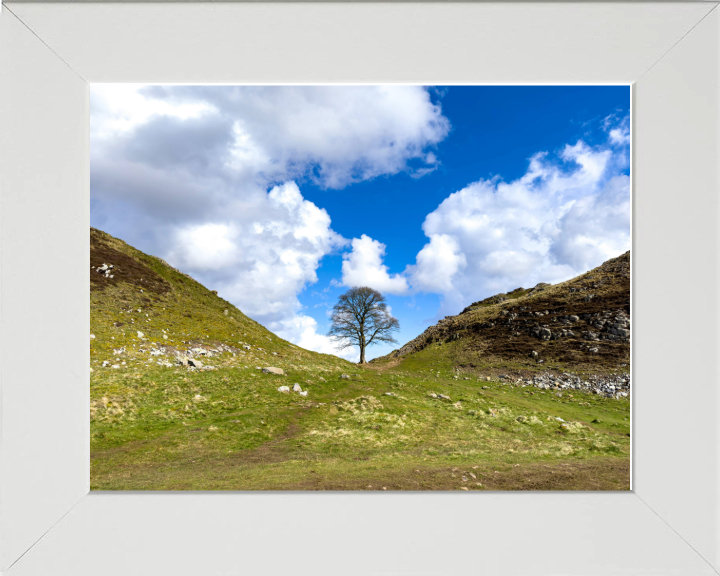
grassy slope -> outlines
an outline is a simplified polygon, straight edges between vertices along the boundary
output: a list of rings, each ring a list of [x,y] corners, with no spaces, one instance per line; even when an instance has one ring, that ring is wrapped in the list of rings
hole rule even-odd
[[[92,265],[115,264],[118,272],[112,280],[96,278],[91,291],[92,372],[91,379],[91,483],[93,489],[228,489],[512,489],[629,489],[629,401],[600,398],[577,391],[558,397],[552,392],[514,386],[492,378],[497,366],[480,362],[457,373],[458,361],[467,348],[462,340],[428,348],[410,356],[361,367],[330,356],[302,350],[272,334],[210,291],[173,269],[98,231],[93,238]],[[202,361],[218,368],[206,371],[157,365],[168,356],[154,357],[140,350],[166,345],[185,350],[189,342],[231,345],[236,349]],[[277,386],[297,383],[309,391],[308,397],[277,392]],[[277,366],[286,370],[286,377],[262,374],[256,366]],[[430,392],[450,395],[450,402],[430,398]],[[122,368],[99,367],[104,359]],[[578,424],[563,427],[556,417]],[[240,342],[252,346],[243,355]],[[112,351],[124,347],[126,351],[117,357]]]

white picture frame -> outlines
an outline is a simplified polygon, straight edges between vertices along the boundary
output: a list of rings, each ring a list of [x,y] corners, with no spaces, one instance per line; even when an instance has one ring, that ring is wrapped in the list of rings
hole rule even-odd
[[[35,3],[14,1],[2,6],[0,21],[0,573],[12,575],[205,575],[276,574],[421,576],[475,573],[494,575],[720,575],[720,409],[718,346],[720,340],[718,204],[720,185],[720,12],[717,2],[605,3]],[[89,493],[89,251],[88,86],[89,82],[224,83],[400,82],[434,84],[612,83],[633,85],[633,348],[633,487],[627,493],[229,493]]]

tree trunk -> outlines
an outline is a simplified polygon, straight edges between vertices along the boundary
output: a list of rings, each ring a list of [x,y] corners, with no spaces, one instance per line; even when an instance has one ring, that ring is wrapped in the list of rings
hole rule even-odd
[[[360,359],[359,364],[364,364],[365,362],[365,348],[364,344],[361,343],[360,348]]]

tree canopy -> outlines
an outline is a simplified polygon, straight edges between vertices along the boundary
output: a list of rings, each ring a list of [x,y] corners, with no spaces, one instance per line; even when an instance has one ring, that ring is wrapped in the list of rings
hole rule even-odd
[[[332,325],[328,334],[338,345],[342,349],[357,345],[360,349],[360,364],[365,363],[365,351],[368,346],[382,342],[389,343],[397,343],[391,334],[399,329],[399,322],[388,311],[384,296],[380,292],[368,287],[354,287],[340,296],[331,316]]]

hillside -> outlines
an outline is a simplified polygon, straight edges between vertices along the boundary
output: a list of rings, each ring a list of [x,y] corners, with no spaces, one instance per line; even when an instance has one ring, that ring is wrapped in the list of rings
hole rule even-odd
[[[541,283],[531,289],[518,288],[506,294],[500,294],[472,304],[458,315],[445,318],[399,349],[375,361],[380,362],[415,354],[429,347],[439,348],[448,343],[455,343],[452,349],[460,364],[473,367],[473,358],[486,363],[508,363],[516,367],[535,367],[538,363],[553,368],[605,371],[628,367],[630,359],[630,253],[628,252],[578,277],[556,285]]]
[[[629,368],[623,363],[627,341],[610,339],[586,341],[600,348],[596,354],[585,349],[580,338],[537,339],[533,332],[547,324],[552,335],[561,332],[566,314],[591,314],[571,324],[580,334],[602,317],[593,314],[623,309],[613,282],[598,272],[586,286],[566,284],[507,295],[507,302],[477,303],[464,313],[441,323],[389,358],[362,367],[333,356],[304,350],[276,336],[215,293],[156,257],[147,255],[99,230],[91,229],[90,278],[91,300],[91,489],[118,490],[406,490],[629,489],[629,401],[623,387],[598,389],[599,380],[626,379]],[[526,313],[548,308],[537,328]],[[605,323],[597,334],[612,334]],[[526,355],[533,349],[539,352],[538,360]]]

